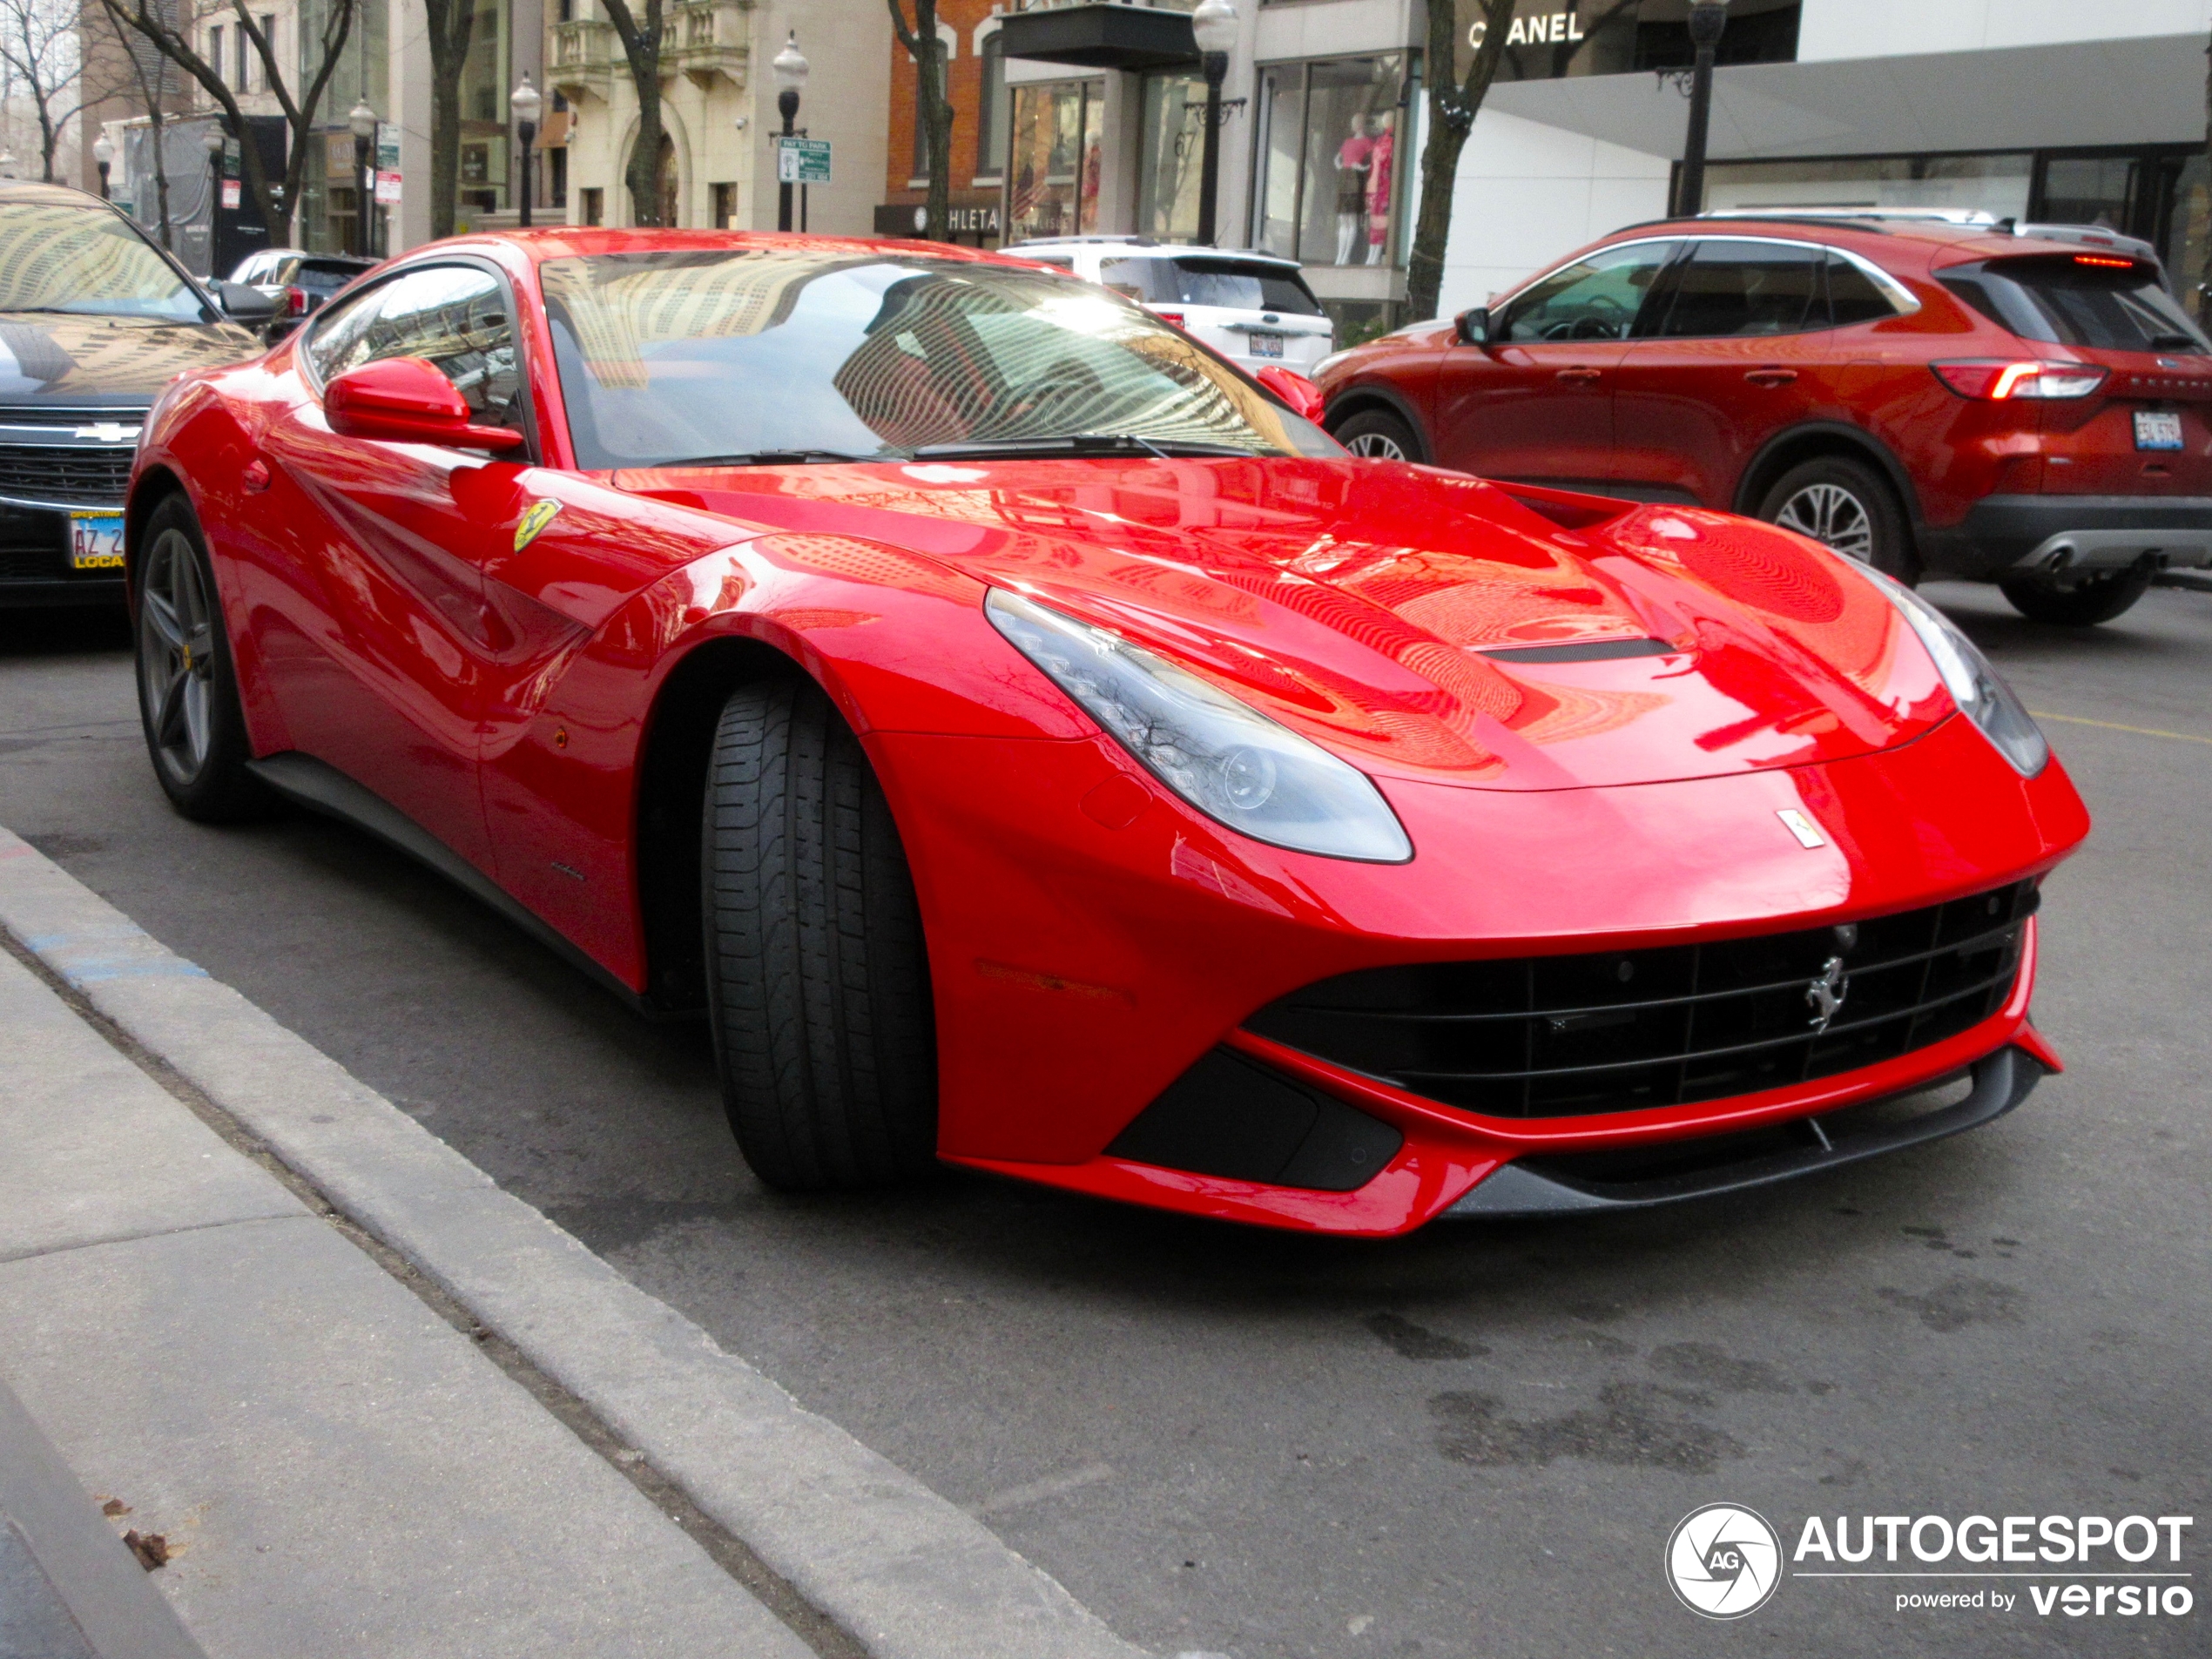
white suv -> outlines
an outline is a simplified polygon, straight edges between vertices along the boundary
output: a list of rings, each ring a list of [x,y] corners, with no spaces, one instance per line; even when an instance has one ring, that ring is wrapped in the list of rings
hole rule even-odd
[[[1307,375],[1334,349],[1334,326],[1304,280],[1296,261],[1249,252],[1165,244],[1131,236],[1082,236],[1014,243],[1002,250],[1010,255],[1057,266],[1139,301],[1250,372],[1275,364]]]

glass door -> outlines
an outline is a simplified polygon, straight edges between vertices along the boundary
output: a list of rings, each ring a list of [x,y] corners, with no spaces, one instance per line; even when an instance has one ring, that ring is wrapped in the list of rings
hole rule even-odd
[[[1004,218],[1008,242],[1079,234],[1096,229],[1103,160],[1103,81],[1086,80],[1022,84],[1013,89]]]

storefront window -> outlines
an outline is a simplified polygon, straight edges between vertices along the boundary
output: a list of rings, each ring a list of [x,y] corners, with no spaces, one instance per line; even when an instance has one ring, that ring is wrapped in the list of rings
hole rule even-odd
[[[1813,161],[1733,162],[1710,164],[1705,188],[1710,209],[1797,207],[1917,207],[1986,211],[1999,217],[2027,217],[2034,158],[2027,152],[1958,156],[1861,158]]]
[[[1013,96],[1006,236],[1008,241],[1082,233],[1096,229],[1103,155],[1103,83],[1096,79],[1037,84],[1015,87]]]
[[[1143,83],[1140,158],[1138,232],[1164,240],[1191,241],[1197,234],[1206,86],[1202,78],[1186,74],[1164,73],[1148,76]]]
[[[1264,66],[1260,73],[1263,131],[1255,245],[1315,266],[1397,265],[1402,260],[1402,181],[1413,157],[1400,153],[1399,129],[1408,103],[1405,55],[1393,55]]]

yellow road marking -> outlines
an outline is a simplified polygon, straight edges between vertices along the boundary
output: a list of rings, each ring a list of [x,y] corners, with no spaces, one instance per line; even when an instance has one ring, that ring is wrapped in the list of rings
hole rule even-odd
[[[2212,745],[2212,737],[2189,734],[2031,710],[2031,714],[2039,720],[2052,720],[2136,734],[2188,742]]]

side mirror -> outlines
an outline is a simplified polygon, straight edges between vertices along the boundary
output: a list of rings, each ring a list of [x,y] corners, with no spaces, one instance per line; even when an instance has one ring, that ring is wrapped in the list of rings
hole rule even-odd
[[[249,285],[228,281],[217,281],[213,286],[216,298],[224,314],[229,320],[252,328],[267,324],[278,313],[278,302],[267,294]]]
[[[433,364],[422,358],[400,357],[366,363],[338,375],[325,388],[324,408],[332,430],[342,435],[384,442],[422,443],[502,453],[523,448],[524,435],[510,428],[473,425],[469,408],[459,392]]]
[[[1325,401],[1321,390],[1308,378],[1284,366],[1268,365],[1259,368],[1254,375],[1258,381],[1305,419],[1318,423],[1322,419]]]
[[[1490,327],[1490,314],[1487,307],[1474,307],[1459,314],[1454,320],[1455,340],[1459,344],[1480,345],[1487,343]]]

